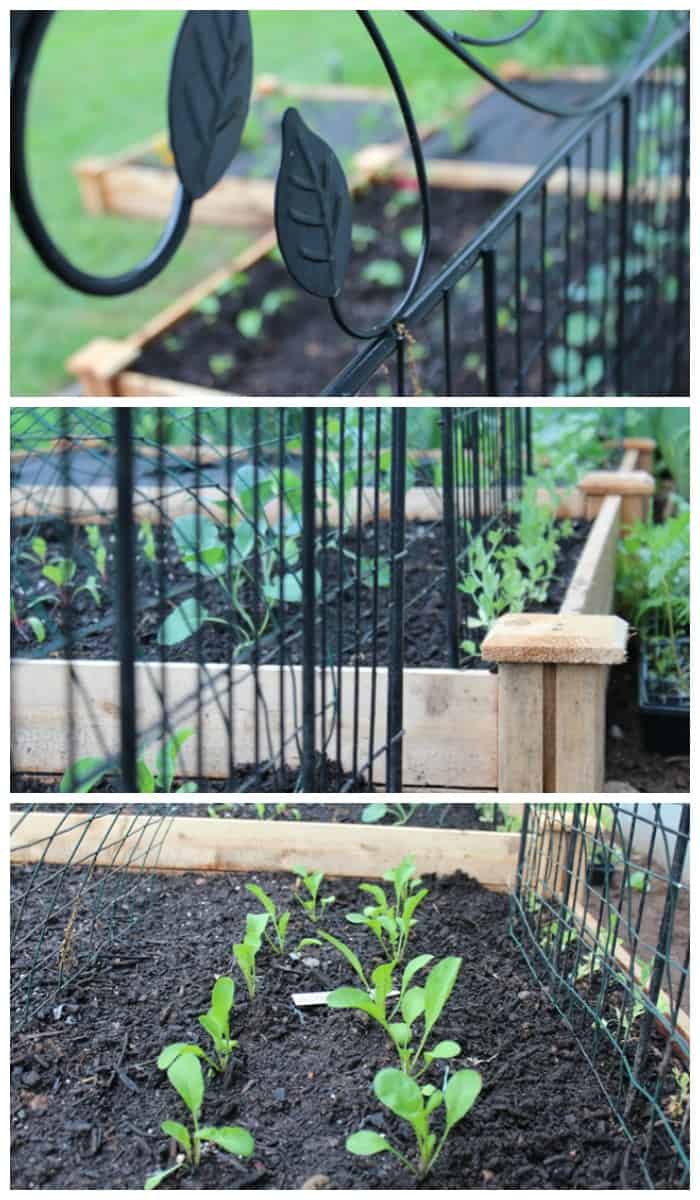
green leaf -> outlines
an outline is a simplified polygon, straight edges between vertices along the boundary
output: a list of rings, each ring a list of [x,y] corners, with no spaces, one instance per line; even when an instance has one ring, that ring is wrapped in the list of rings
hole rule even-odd
[[[550,366],[555,374],[562,378],[569,376],[577,377],[581,375],[582,369],[582,356],[576,349],[571,348],[567,349],[563,346],[556,346],[549,353]]]
[[[416,1019],[423,1014],[425,1007],[425,998],[424,989],[420,987],[415,987],[407,990],[402,998],[400,1008],[404,1020],[410,1027]]]
[[[146,1179],[144,1186],[144,1190],[155,1190],[163,1180],[181,1168],[183,1164],[179,1163],[174,1166],[155,1172]]]
[[[30,616],[27,621],[38,643],[43,643],[46,637],[46,630],[43,622],[38,617]]]
[[[437,1044],[425,1057],[431,1061],[435,1059],[448,1059],[457,1056],[461,1051],[461,1046],[457,1042],[449,1040],[444,1040]]]
[[[376,1002],[380,1009],[384,1011],[387,997],[392,988],[393,978],[392,963],[386,963],[378,965],[373,971],[371,977],[374,988],[374,994]]]
[[[104,760],[91,757],[85,757],[75,762],[65,773],[60,782],[59,791],[63,793],[73,792],[78,793],[86,793],[91,791],[104,777],[106,773],[106,765]]]
[[[239,1157],[248,1157],[253,1153],[255,1145],[252,1135],[246,1130],[240,1127],[225,1126],[221,1127],[210,1127],[206,1126],[199,1131],[200,1140],[213,1142],[228,1152]]]
[[[382,803],[377,803],[365,806],[361,815],[361,821],[364,823],[375,823],[383,819],[387,811],[387,805]]]
[[[276,910],[274,903],[261,887],[255,884],[250,883],[246,885],[246,890],[260,901],[267,913],[273,918]]]
[[[394,1043],[399,1047],[405,1047],[410,1040],[411,1036],[411,1030],[408,1024],[402,1022],[390,1023],[388,1027],[388,1032]]]
[[[337,949],[350,965],[365,986],[368,987],[368,983],[359,960],[352,950],[345,943],[324,931],[319,929],[319,936]]]
[[[143,759],[139,759],[136,764],[137,774],[137,788],[140,793],[155,793],[156,787],[154,776]]]
[[[390,1148],[386,1138],[382,1135],[368,1130],[361,1130],[351,1135],[346,1139],[345,1148],[354,1155],[369,1156],[384,1152]]]
[[[409,961],[404,970],[402,980],[401,989],[403,993],[407,989],[408,985],[417,972],[433,960],[434,956],[430,954],[424,954],[415,957]]]
[[[265,913],[260,914],[250,913],[246,915],[246,931],[244,940],[249,946],[254,947],[257,952],[260,949],[264,933],[270,919],[269,915]]]
[[[211,997],[211,1013],[224,1029],[228,1023],[230,1011],[233,1005],[235,992],[235,987],[233,979],[227,976],[221,976],[214,984]]]
[[[444,1098],[446,1110],[446,1133],[462,1119],[475,1103],[482,1086],[482,1078],[478,1071],[467,1069],[458,1072],[450,1078],[444,1091]]]
[[[48,547],[46,541],[43,537],[37,536],[31,541],[31,547],[36,556],[43,562],[46,557]]]
[[[167,1070],[169,1080],[180,1096],[196,1121],[199,1117],[204,1095],[204,1082],[199,1057],[191,1053],[185,1053],[177,1057]]]
[[[414,1079],[410,1078],[401,1071],[394,1068],[384,1068],[378,1072],[374,1080],[374,1091],[380,1101],[396,1115],[402,1117],[412,1123],[423,1113],[423,1099],[420,1088]]]
[[[163,746],[158,751],[156,755],[156,770],[160,784],[164,791],[169,793],[171,791],[177,765],[177,759],[178,753],[183,744],[193,735],[194,731],[190,728],[185,728],[176,732],[168,738]]]
[[[159,645],[170,646],[176,645],[186,640],[199,630],[210,617],[208,610],[193,597],[189,597],[178,605],[166,618],[158,632],[157,638]]]
[[[179,1042],[170,1044],[163,1048],[157,1060],[157,1066],[163,1070],[167,1070],[177,1058],[184,1054],[192,1054],[203,1059],[204,1054],[200,1047],[193,1043],[185,1043]]]
[[[260,334],[263,323],[263,316],[259,309],[244,309],[239,313],[236,324],[239,331],[244,337],[251,339],[255,338]]]
[[[189,1132],[185,1126],[175,1121],[167,1120],[161,1123],[161,1128],[165,1134],[175,1138],[189,1156],[191,1153],[191,1140]]]
[[[444,959],[433,967],[428,976],[425,985],[425,1031],[427,1035],[439,1017],[454,987],[462,962],[460,957],[451,956]]]
[[[225,1032],[225,1028],[215,1015],[210,1011],[205,1014],[198,1015],[198,1021],[200,1025],[210,1036],[216,1045],[218,1044],[224,1036]]]
[[[600,330],[600,323],[598,319],[590,314],[587,318],[581,311],[569,315],[566,322],[566,340],[571,347],[582,347],[587,343],[595,340]]]
[[[378,1014],[377,1006],[364,991],[357,988],[344,986],[336,989],[327,996],[327,1006],[337,1009],[357,1009],[367,1013],[376,1019]]]
[[[71,582],[75,575],[76,571],[76,565],[74,560],[59,558],[52,563],[43,567],[42,574],[59,588]]]
[[[439,1107],[443,1100],[443,1096],[442,1092],[436,1089],[430,1095],[427,1102],[425,1111],[428,1116]]]

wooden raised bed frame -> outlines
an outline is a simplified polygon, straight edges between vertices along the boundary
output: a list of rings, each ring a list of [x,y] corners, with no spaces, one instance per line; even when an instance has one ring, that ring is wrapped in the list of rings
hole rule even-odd
[[[84,396],[173,397],[217,404],[223,396],[236,394],[131,370],[146,345],[164,334],[190,312],[192,308],[223,286],[232,276],[249,271],[277,246],[275,230],[270,228],[226,267],[219,268],[160,312],[125,339],[95,338],[70,356],[65,363],[68,373],[76,377]],[[428,164],[432,185],[468,190],[477,188],[511,192],[521,189],[536,166],[433,160]],[[405,179],[413,167],[405,161],[406,139],[394,143],[370,147],[356,155],[349,183],[352,191],[379,179]],[[135,205],[138,201],[138,179],[145,170],[160,178],[165,191],[158,215],[165,219],[169,211],[174,182],[166,171],[124,165],[125,156],[144,149],[142,145],[112,160],[101,160],[99,170],[91,166],[90,181],[81,186],[93,206],[103,203],[97,198],[110,187],[103,181],[113,175],[119,182],[120,196],[124,189],[123,172],[131,172]],[[507,62],[500,69],[501,77],[508,80],[562,78],[602,81],[608,75],[598,67],[581,67],[540,72],[526,71],[520,63]],[[591,190],[615,196],[620,177],[614,172],[591,171],[589,176],[572,169],[572,188],[579,191],[587,183]],[[194,204],[219,208],[219,188],[233,188],[239,200],[227,199],[227,205],[233,212],[239,204],[243,182],[223,180],[203,199]],[[338,95],[349,89],[284,87],[290,98],[306,95]],[[475,89],[462,108],[465,113],[493,90],[489,84]],[[560,170],[547,181],[547,188],[553,192],[567,190],[566,171]],[[444,115],[419,129],[424,138],[440,128]],[[671,195],[678,191],[678,179],[666,179],[663,185]],[[155,184],[149,181],[147,189],[151,204]],[[369,89],[357,89],[365,98]],[[375,89],[374,95],[386,94]]]
[[[594,472],[594,491],[586,492],[586,476],[579,489],[584,514],[595,519],[559,614],[502,618],[482,646],[483,658],[501,663],[499,671],[407,668],[404,675],[404,782],[407,789],[496,790],[509,793],[600,792],[604,784],[605,690],[609,665],[625,659],[626,624],[610,614],[613,600],[617,542],[623,527],[648,505],[653,489],[653,477],[638,468],[640,455],[647,461],[653,442],[626,449],[619,471],[608,472],[607,492],[601,472]],[[63,773],[68,766],[65,730],[68,669],[65,661],[15,659],[12,664],[12,759],[15,772]],[[227,778],[229,769],[226,722],[229,670],[222,664],[169,663],[165,666],[170,714],[176,707],[178,724],[192,714],[199,685],[202,697],[202,764],[206,778]],[[78,661],[71,664],[75,710],[75,759],[96,754],[96,724],[108,753],[116,753],[119,742],[118,663]],[[233,669],[236,763],[254,761],[256,706],[264,696],[271,730],[279,729],[280,715],[288,710],[293,688],[299,694],[301,667],[261,666],[256,686],[249,666]],[[341,753],[346,764],[352,760],[354,698],[357,692],[359,716],[359,762],[365,762],[370,745],[371,669],[342,668],[345,704],[341,730]],[[136,664],[138,728],[157,728],[160,720],[161,663]],[[385,741],[387,668],[376,669],[374,746]],[[197,749],[190,741],[182,748],[181,769],[186,776],[197,773]],[[262,751],[270,759],[280,752],[278,734],[272,732]],[[297,752],[290,727],[285,737],[288,763],[294,764]],[[375,781],[384,783],[382,755],[376,762]]]
[[[191,870],[199,872],[291,871],[299,863],[332,877],[381,878],[386,870],[412,854],[419,874],[449,875],[465,871],[490,891],[511,892],[516,878],[521,833],[362,825],[296,821],[245,820],[223,821],[193,817],[165,817],[168,826],[164,836],[148,841],[147,834],[156,819],[148,815],[95,816],[87,823],[86,815],[47,810],[30,812],[12,826],[17,814],[10,813],[10,861],[15,864],[46,863],[152,870],[161,872]],[[552,900],[562,899],[570,831],[566,823],[555,818],[546,834],[548,844],[540,857],[541,880],[527,880],[548,891]],[[569,905],[574,923],[598,942],[597,924],[573,895]],[[674,1032],[690,1044],[690,1024],[688,1014],[678,1011]],[[628,973],[631,960],[623,945],[615,943],[614,960]],[[662,991],[659,1002],[673,1011],[669,999]],[[634,977],[641,983],[641,967],[635,962]],[[675,1036],[676,1047],[685,1058],[684,1048]],[[660,1022],[661,1031],[668,1036],[667,1027]]]

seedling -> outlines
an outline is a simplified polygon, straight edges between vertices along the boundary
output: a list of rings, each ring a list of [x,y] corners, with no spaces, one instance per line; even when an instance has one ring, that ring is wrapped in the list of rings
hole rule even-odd
[[[142,521],[139,527],[138,539],[142,546],[144,555],[151,564],[155,563],[156,559],[156,547],[152,523],[149,521]]]
[[[33,616],[29,616],[25,618],[20,618],[17,612],[16,603],[13,595],[11,598],[11,620],[19,636],[25,641],[30,641],[30,636],[26,629],[31,630],[31,633],[34,637],[37,643],[42,643],[46,637],[46,628],[44,623],[39,617]],[[42,601],[33,601],[34,605]]]
[[[404,274],[401,264],[393,260],[375,259],[363,267],[362,276],[367,282],[374,283],[386,288],[397,288],[403,284]]]
[[[405,825],[410,821],[419,805],[415,804],[394,804],[376,803],[365,806],[362,812],[361,819],[363,823],[376,823],[388,816],[395,825]]]
[[[199,1121],[204,1098],[204,1081],[199,1058],[193,1054],[185,1053],[175,1058],[167,1069],[168,1080],[178,1093],[190,1113],[192,1120],[192,1131],[178,1121],[168,1120],[162,1122],[161,1128],[166,1135],[173,1137],[183,1152],[174,1166],[156,1172],[147,1178],[144,1186],[145,1190],[154,1190],[166,1178],[185,1165],[199,1167],[202,1142],[212,1142],[229,1153],[241,1158],[249,1157],[254,1151],[254,1139],[248,1131],[238,1126],[200,1126]]]
[[[239,332],[247,339],[254,339],[258,337],[262,329],[263,323],[263,315],[260,310],[253,308],[242,310],[239,314],[236,323]]]
[[[86,525],[85,530],[89,545],[92,552],[96,567],[101,578],[104,582],[107,577],[106,569],[107,555],[107,550],[102,538],[99,526],[95,525]]]
[[[361,1130],[351,1135],[346,1141],[346,1149],[355,1155],[370,1156],[387,1151],[395,1155],[409,1171],[422,1180],[426,1177],[441,1155],[450,1132],[458,1122],[462,1120],[474,1105],[482,1086],[482,1077],[476,1070],[466,1069],[458,1072],[449,1079],[443,1091],[428,1085],[422,1089],[415,1080],[395,1068],[384,1068],[375,1077],[373,1087],[377,1097],[391,1112],[409,1123],[414,1133],[418,1150],[418,1163],[413,1165],[384,1135],[368,1130]],[[430,1128],[432,1115],[443,1103],[445,1108],[445,1125],[440,1139]]]
[[[177,765],[178,752],[186,740],[193,735],[193,729],[185,728],[171,735],[157,752],[153,771],[142,756],[136,763],[138,793],[172,792]],[[58,788],[62,792],[86,793],[91,791],[111,772],[115,769],[115,764],[107,760],[90,757],[86,757],[76,761],[65,773]],[[174,790],[178,793],[190,793],[197,791],[196,784],[192,781],[187,781]]]
[[[211,355],[208,360],[208,364],[211,371],[216,377],[222,376],[229,372],[235,365],[236,360],[234,355],[229,353]]]
[[[222,976],[215,983],[212,991],[210,1008],[206,1013],[199,1016],[198,1021],[212,1039],[216,1055],[216,1061],[212,1060],[196,1043],[173,1043],[164,1048],[156,1062],[161,1069],[167,1069],[176,1058],[185,1053],[195,1054],[198,1058],[204,1058],[214,1071],[223,1072],[227,1068],[232,1050],[238,1046],[238,1042],[230,1037],[230,1013],[234,1002],[235,984],[230,977]]]
[[[324,877],[323,872],[310,872],[304,867],[295,865],[292,869],[301,880],[302,885],[306,890],[308,897],[304,898],[295,890],[294,895],[312,922],[316,923],[323,911],[336,901],[333,895],[327,897],[319,898],[319,890]]]
[[[368,927],[377,939],[383,954],[395,964],[402,962],[411,930],[415,924],[414,913],[429,891],[425,887],[419,890],[421,879],[415,876],[415,865],[410,855],[396,868],[385,872],[384,879],[392,883],[394,888],[394,903],[390,904],[385,891],[380,885],[362,883],[359,888],[374,898],[375,903],[365,907],[361,913],[348,913],[346,919],[351,923]]]
[[[275,903],[267,893],[258,885],[250,883],[245,887],[253,896],[259,900],[268,916],[274,930],[275,938],[271,937],[267,926],[264,930],[265,939],[276,953],[283,954],[284,952],[286,933],[290,917],[290,911],[282,913],[278,915]]]
[[[234,944],[232,950],[237,963],[244,977],[250,999],[254,999],[256,994],[256,957],[261,947],[263,935],[270,918],[267,912],[260,914],[246,914],[246,933],[242,943]]]
[[[678,1089],[676,1093],[668,1098],[665,1103],[665,1109],[669,1117],[673,1120],[682,1120],[689,1100],[689,1075],[687,1071],[683,1071],[676,1066],[672,1066],[672,1071],[673,1077]]]

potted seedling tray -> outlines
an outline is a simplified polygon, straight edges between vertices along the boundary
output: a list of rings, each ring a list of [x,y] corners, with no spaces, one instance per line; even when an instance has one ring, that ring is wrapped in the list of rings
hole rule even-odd
[[[277,822],[222,822],[186,817],[65,815],[46,810],[14,822],[11,845],[13,883],[25,893],[28,871],[35,885],[25,897],[23,915],[43,932],[41,961],[31,961],[32,941],[17,942],[12,982],[31,969],[34,995],[56,996],[41,1020],[41,1044],[31,1024],[13,1038],[13,1185],[138,1189],[155,1170],[177,1165],[159,1126],[164,1117],[181,1116],[179,1101],[155,1060],[166,1045],[203,1039],[196,1014],[206,1011],[217,975],[236,980],[230,1031],[236,1042],[228,1066],[206,1078],[205,1119],[245,1127],[255,1135],[255,1152],[237,1162],[212,1145],[195,1171],[179,1170],[164,1183],[165,1188],[403,1189],[421,1186],[402,1162],[387,1154],[355,1157],[346,1150],[346,1136],[359,1127],[384,1133],[414,1160],[414,1140],[374,1096],[373,1080],[394,1054],[381,1027],[368,1013],[328,1005],[328,993],[354,979],[346,960],[319,930],[349,945],[363,966],[376,962],[373,934],[345,918],[369,899],[357,884],[392,886],[386,875],[406,862],[407,830],[364,829],[364,844],[333,825],[284,826],[284,841]],[[629,1134],[601,1121],[593,1139],[575,1138],[576,1155],[563,1154],[582,1108],[601,1113],[601,1082],[611,1090],[619,1075],[619,1053],[603,1038],[594,1073],[585,1069],[571,1032],[539,988],[507,929],[510,887],[517,858],[505,848],[517,835],[470,833],[471,846],[445,860],[432,836],[414,837],[410,851],[427,893],[417,908],[407,958],[426,953],[448,963],[455,980],[442,1004],[435,1039],[457,1041],[458,1069],[479,1070],[482,1095],[455,1131],[427,1179],[427,1187],[504,1188],[603,1187],[624,1163]],[[79,889],[87,871],[97,887],[119,877],[118,866],[137,867],[131,905],[140,904],[139,885],[149,889],[138,923],[126,929],[120,904],[98,964],[93,961],[86,988],[85,975],[95,937],[90,898]],[[248,914],[260,911],[260,887],[279,914],[290,911],[284,948],[277,955],[268,944],[255,955],[253,988],[249,990],[230,947],[243,941]],[[71,923],[47,922],[44,908],[58,866]],[[687,1033],[687,1016],[677,1013],[671,1047],[667,1031],[650,1031],[656,1053],[675,1052]],[[568,829],[559,821],[542,846],[547,860],[567,861]],[[292,872],[300,865],[326,876],[318,881],[316,920],[305,906],[306,888]],[[58,1147],[48,1162],[31,1131],[37,1119]],[[626,1182],[643,1187],[635,1157],[628,1156]],[[562,885],[548,869],[546,882],[559,893]],[[57,995],[55,962],[65,963]],[[310,936],[320,943],[296,949],[300,939]],[[83,1066],[71,1071],[75,1043]],[[629,970],[617,952],[609,966]],[[602,1010],[612,1015],[615,989]],[[632,1126],[641,1139],[646,1127],[641,1120]]]
[[[193,206],[193,220],[205,224],[261,230],[272,226],[275,182],[281,156],[281,120],[286,107],[297,106],[312,129],[332,146],[350,179],[356,174],[356,158],[362,150],[368,164],[374,160],[367,148],[392,144],[391,154],[384,149],[380,160],[387,163],[401,154],[400,113],[388,89],[333,84],[312,86],[288,84],[270,75],[257,79],[240,149],[221,181]],[[90,214],[111,213],[142,218],[166,219],[171,209],[177,185],[167,134],[162,132],[113,156],[84,159],[74,165],[84,209]]]
[[[641,639],[639,657],[639,706],[645,748],[666,755],[688,755],[690,743],[690,702],[688,685],[690,674],[690,642],[688,638],[677,638],[672,646],[668,638]]]
[[[415,658],[408,642],[404,680],[404,783],[406,787],[496,790],[520,792],[601,790],[603,782],[605,684],[609,665],[625,658],[625,624],[610,616],[619,532],[649,500],[654,480],[637,467],[640,449],[628,448],[617,472],[594,472],[581,482],[579,514],[592,522],[564,596],[557,601],[555,614],[521,614],[492,642],[490,661],[501,662],[498,671],[477,665],[468,671],[426,666],[423,651]],[[253,762],[260,703],[267,709],[273,742],[301,685],[301,666],[260,665],[255,679],[248,664],[228,668],[213,656],[202,668],[193,661],[159,662],[159,658],[136,662],[139,729],[158,726],[161,680],[166,671],[168,703],[177,712],[199,694],[204,732],[202,765],[207,780],[228,779],[228,741],[220,698],[233,682],[237,762]],[[14,771],[59,776],[67,770],[63,701],[67,664],[59,659],[16,658],[12,664]],[[338,732],[341,769],[352,761],[356,737],[360,762],[364,762],[371,742],[381,746],[385,737],[387,667],[342,666],[344,709]],[[118,746],[118,663],[77,658],[70,666],[75,685],[74,759],[95,754],[95,719],[105,745]],[[198,768],[193,742],[181,747],[182,774],[191,778]],[[135,521],[147,512],[157,519],[158,505],[136,499]],[[426,556],[420,521],[414,533],[408,523],[408,540],[415,538],[422,562]],[[23,498],[30,510],[45,512],[37,495]],[[378,763],[373,783],[383,786],[383,765]],[[106,493],[101,492],[98,505],[104,520]],[[78,521],[92,520],[89,510],[84,507]],[[546,739],[543,723],[555,720]],[[289,766],[294,766],[295,748],[289,748]],[[565,511],[570,516],[572,497],[567,496]],[[318,668],[319,698],[324,673]]]

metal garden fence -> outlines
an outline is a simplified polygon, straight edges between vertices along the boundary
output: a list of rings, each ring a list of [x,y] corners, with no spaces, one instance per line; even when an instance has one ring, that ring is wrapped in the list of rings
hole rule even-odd
[[[522,408],[241,408],[218,409],[14,409],[12,514],[13,762],[15,787],[33,790],[58,772],[67,790],[170,791],[178,780],[185,790],[326,791],[401,789],[405,738],[403,686],[407,669],[461,665],[460,642],[472,601],[457,588],[473,539],[506,518],[532,469],[530,413]]]
[[[519,866],[511,913],[511,931],[532,971],[571,1030],[629,1141],[626,1163],[634,1156],[649,1187],[687,1187],[689,1178],[689,961],[689,805],[611,804],[551,804],[525,806]],[[615,1067],[611,1070],[609,1049],[613,1048]]]
[[[406,15],[428,35],[521,108],[562,121],[562,144],[447,263],[431,260],[431,198],[426,161],[410,99],[389,46],[368,11],[357,13],[383,64],[397,100],[416,177],[421,239],[406,288],[381,318],[366,326],[344,292],[352,238],[352,208],[348,182],[333,149],[308,128],[295,108],[284,114],[275,210],[278,243],[289,275],[303,292],[330,304],[329,338],[343,333],[363,346],[333,379],[319,379],[317,395],[417,395],[687,395],[689,386],[689,261],[688,228],[689,108],[689,26],[687,13],[650,13],[632,63],[582,105],[553,105],[543,92],[500,79],[475,57],[480,45],[505,45],[529,33],[547,15],[539,12],[511,34],[486,41],[448,30],[425,12],[410,9]],[[170,137],[179,184],[171,218],[156,249],[135,269],[110,279],[90,275],[70,262],[51,238],[34,201],[25,158],[27,111],[32,74],[52,13],[13,13],[12,190],[17,217],[42,262],[68,285],[99,296],[118,295],[144,285],[167,264],[186,232],[192,204],[215,184],[237,152],[246,120],[251,87],[252,35],[247,13],[195,12],[186,14],[176,45],[169,82]],[[415,342],[421,345],[423,360],[416,362]],[[215,85],[219,77],[229,80],[226,90]]]

